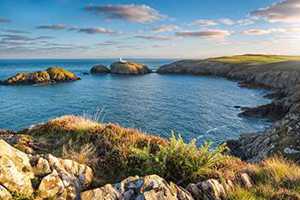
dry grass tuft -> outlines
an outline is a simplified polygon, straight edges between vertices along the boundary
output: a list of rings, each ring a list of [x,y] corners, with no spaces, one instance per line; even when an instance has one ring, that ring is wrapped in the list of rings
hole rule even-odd
[[[96,152],[96,148],[93,144],[89,143],[85,144],[82,146],[79,145],[71,141],[66,145],[63,145],[62,152],[62,157],[66,159],[70,159],[82,164],[85,164],[92,167],[95,167],[98,161],[97,155]]]

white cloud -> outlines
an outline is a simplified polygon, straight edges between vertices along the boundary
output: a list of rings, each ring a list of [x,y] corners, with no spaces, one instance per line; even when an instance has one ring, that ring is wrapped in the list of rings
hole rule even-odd
[[[175,25],[169,24],[171,25],[164,25],[154,28],[152,31],[156,33],[169,32],[171,32],[178,29],[179,27]]]
[[[300,27],[288,27],[284,28],[278,28],[262,29],[250,29],[242,31],[242,34],[247,35],[257,35],[255,36],[264,35],[272,34],[276,33],[287,34],[299,33],[300,31]]]
[[[66,29],[66,25],[62,24],[55,24],[51,25],[43,25],[37,26],[37,29],[43,29],[58,30],[62,30]]]
[[[219,24],[214,20],[206,19],[199,19],[194,21],[193,20],[192,25],[207,26],[215,26]]]
[[[171,40],[174,38],[170,36],[154,35],[137,35],[133,37],[136,37],[134,38],[149,40],[155,40],[164,41]]]
[[[85,10],[91,12],[102,15],[108,19],[119,19],[128,21],[132,22],[143,23],[148,23],[159,20],[165,16],[162,15],[156,10],[146,5],[124,4],[125,5],[118,4],[120,5],[90,5],[85,7]]]
[[[236,22],[234,20],[227,18],[223,18],[218,20],[221,24],[228,25],[230,26],[235,24]]]
[[[177,37],[178,36],[185,37],[190,37],[207,38],[223,38],[232,34],[228,31],[226,30],[214,29],[210,29],[212,30],[195,31],[188,31],[176,32]]]
[[[109,29],[103,28],[96,27],[98,28],[96,28],[82,28],[78,29],[78,32],[81,32],[89,34],[112,34],[117,33]]]
[[[279,2],[265,8],[262,8],[254,11],[250,13],[251,15],[252,16],[256,17],[263,18],[270,22],[275,22],[296,23],[300,23],[300,0],[282,0],[284,1],[279,1]]]

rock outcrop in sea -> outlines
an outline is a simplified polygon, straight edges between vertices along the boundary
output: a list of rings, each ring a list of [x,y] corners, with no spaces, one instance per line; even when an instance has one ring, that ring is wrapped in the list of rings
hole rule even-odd
[[[105,66],[106,65],[99,64],[97,65],[95,65],[91,68],[90,73],[93,74],[103,74],[110,73],[110,69]]]
[[[300,61],[293,61],[297,59],[290,57],[270,56],[263,55],[246,55],[242,56],[238,56],[201,60],[184,60],[176,62],[160,67],[157,72],[161,74],[182,74],[205,75],[222,76],[234,80],[238,80],[243,87],[259,87],[271,89],[274,98],[272,104],[260,106],[256,108],[244,108],[241,115],[259,117],[268,117],[276,121],[272,127],[261,134],[244,134],[237,140],[227,142],[231,150],[232,154],[240,157],[245,160],[257,162],[275,154],[281,154],[285,157],[290,158],[298,162],[300,162],[300,78]]]
[[[51,67],[44,71],[31,72],[27,72],[19,73],[5,80],[0,82],[1,84],[8,85],[21,85],[40,84],[46,84],[63,82],[80,80],[79,79],[81,78],[78,77],[73,73],[67,70],[60,67]]]
[[[117,74],[132,75],[140,75],[144,74],[151,73],[151,71],[146,65],[132,62],[127,62],[128,61],[124,62],[116,62],[112,64],[111,65],[111,73]]]

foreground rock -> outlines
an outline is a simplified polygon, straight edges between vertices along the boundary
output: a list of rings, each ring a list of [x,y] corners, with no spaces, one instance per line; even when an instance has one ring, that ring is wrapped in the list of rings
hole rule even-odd
[[[14,148],[1,139],[0,141],[0,185],[3,185],[8,191],[21,194],[27,197],[31,196],[33,194],[33,190],[32,186],[31,181],[34,177],[33,169],[30,163],[30,159],[28,155]]]
[[[245,134],[238,140],[228,142],[233,154],[249,161],[259,161],[269,156],[276,154],[282,154],[286,157],[294,160],[300,163],[300,133],[299,129],[300,109],[300,61],[291,61],[264,63],[256,63],[255,61],[245,62],[236,61],[234,57],[229,58],[198,60],[185,60],[176,62],[160,67],[157,72],[161,74],[183,74],[206,75],[222,76],[230,79],[242,81],[241,86],[252,87],[260,87],[272,89],[276,92],[271,95],[275,97],[271,104],[260,106],[256,108],[244,108],[241,115],[255,117],[266,117],[279,121],[275,123],[273,127],[267,130],[262,134]],[[281,58],[274,56],[247,55],[238,57],[241,58],[270,59],[268,58],[276,59]]]
[[[79,197],[80,192],[86,189],[91,184],[93,177],[93,172],[91,168],[87,166],[71,160],[57,158],[50,154],[45,156],[37,155],[30,155],[20,151],[17,149],[11,146],[3,140],[0,140],[0,199],[11,199],[11,197],[19,198],[36,199],[75,199]]]
[[[151,73],[151,70],[145,65],[137,63],[129,62],[116,62],[111,65],[111,73],[118,74],[131,75],[135,75]]]
[[[94,66],[93,66],[90,71],[91,74],[103,74],[110,73],[110,69],[103,65],[99,64]]]
[[[101,199],[112,200],[117,200],[121,199],[128,200],[172,200],[192,200],[194,199],[189,192],[182,188],[172,183],[169,183],[160,177],[156,175],[151,175],[142,178],[137,176],[135,177],[130,177],[117,184],[113,185],[109,184],[97,189],[92,190],[81,193],[81,199],[90,200],[97,200]]]
[[[80,78],[78,77],[73,73],[69,71],[59,67],[53,67],[49,68],[45,71],[30,72],[19,73],[5,80],[0,82],[1,83],[5,85],[21,85],[40,84],[46,84],[62,82],[73,81],[79,80]]]

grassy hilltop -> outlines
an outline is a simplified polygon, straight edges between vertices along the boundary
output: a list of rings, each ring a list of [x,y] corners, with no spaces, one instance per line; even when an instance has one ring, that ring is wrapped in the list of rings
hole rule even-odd
[[[232,64],[248,64],[252,63],[259,64],[266,64],[282,62],[289,61],[300,61],[300,56],[293,56],[277,55],[273,55],[253,54],[245,54],[245,55],[225,56],[224,57],[210,58],[207,60],[214,61]]]

